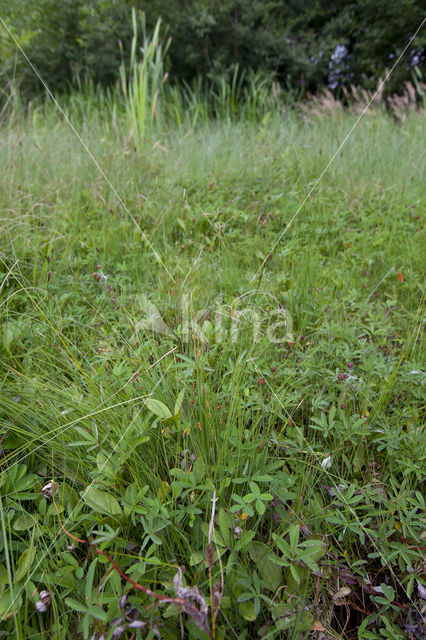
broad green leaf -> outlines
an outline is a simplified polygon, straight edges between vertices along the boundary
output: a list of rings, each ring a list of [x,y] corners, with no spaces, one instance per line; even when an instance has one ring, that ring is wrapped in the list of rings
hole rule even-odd
[[[193,551],[190,556],[190,566],[194,566],[198,564],[204,560],[205,558],[205,553],[202,551]]]
[[[257,615],[255,608],[255,604],[254,604],[253,600],[247,600],[249,601],[241,602],[238,606],[239,612],[244,619],[248,621],[253,621],[256,619]]]
[[[23,552],[19,559],[17,563],[17,567],[16,571],[14,575],[14,581],[17,582],[26,577],[30,569],[32,563],[36,554],[36,550],[32,545]]]
[[[157,494],[157,497],[162,504],[166,499],[170,492],[170,486],[168,482],[166,481],[161,481],[160,484]]]
[[[25,440],[13,431],[9,431],[3,437],[2,448],[11,450],[16,449],[22,446]]]
[[[24,531],[29,530],[34,528],[37,522],[36,518],[29,513],[23,512],[15,521],[12,528],[16,531]]]
[[[11,617],[18,612],[22,605],[22,597],[20,594],[18,597],[12,598],[12,595],[8,589],[0,598],[0,621],[4,621]]]
[[[278,603],[273,602],[271,606],[271,611],[272,617],[276,624],[279,629],[284,630],[291,627],[294,623],[295,616],[294,615],[288,604]]]
[[[174,412],[175,414],[179,414],[181,406],[182,406],[185,391],[184,387],[179,393],[176,400],[174,408]]]
[[[300,577],[298,573],[297,569],[292,563],[290,566],[290,570],[292,575],[294,579],[297,584],[300,584]]]
[[[116,498],[107,492],[90,487],[80,494],[84,502],[95,511],[110,516],[114,516],[118,517],[122,515],[122,510]]]
[[[258,486],[255,482],[250,482],[249,485],[252,492],[253,493],[248,495],[254,495],[254,498],[258,498],[260,495],[260,490]],[[247,497],[248,499],[248,496]]]
[[[2,564],[0,564],[0,584],[4,583],[3,582],[7,583],[8,581],[8,575],[6,567]]]
[[[118,464],[112,460],[112,456],[108,457],[103,452],[99,452],[96,459],[96,462],[99,472],[104,474],[112,478],[116,478],[115,477],[120,468]]]
[[[162,427],[169,426],[179,423],[181,418],[180,413],[176,413],[176,414],[162,420],[161,419],[161,423]]]
[[[300,528],[298,524],[294,524],[290,526],[289,532],[290,544],[290,548],[292,556],[293,557],[296,555],[299,538],[299,536]]]
[[[269,475],[254,475],[252,478],[253,481],[258,482],[271,482],[273,479],[273,477]]]
[[[299,547],[300,552],[303,548],[302,554],[305,555],[305,552],[309,552],[310,557],[315,561],[317,561],[327,553],[327,547],[326,543],[321,540],[317,539],[308,539],[301,543]]]
[[[317,573],[319,572],[319,568],[316,562],[314,561],[309,553],[305,553],[297,556],[299,560],[305,563],[307,567],[309,567],[313,572]]]
[[[252,541],[249,546],[248,549],[249,554],[253,562],[254,562],[262,580],[262,585],[271,591],[275,591],[282,583],[282,572],[280,567],[271,560],[272,553],[270,547],[262,542]]]
[[[89,637],[89,632],[90,626],[92,622],[92,618],[86,613],[82,618],[80,623],[80,627],[82,632],[85,639]]]
[[[300,632],[307,631],[311,631],[314,623],[314,619],[311,613],[306,611],[300,611],[295,617],[293,622],[295,631]]]
[[[158,400],[150,398],[145,401],[145,404],[150,411],[163,420],[172,417],[171,412],[165,404]]]
[[[225,540],[222,535],[219,526],[219,529],[215,528],[213,530],[213,535],[212,539],[215,547],[216,543],[219,547],[227,547]],[[209,524],[206,522],[201,524],[201,528],[207,539],[209,532]]]
[[[5,588],[8,583],[8,576],[6,567],[2,564],[0,566],[0,596],[2,595]]]
[[[73,428],[75,429],[75,431],[89,443],[95,443],[96,441],[96,437],[92,434],[82,427],[77,426]]]
[[[219,529],[225,544],[229,547],[232,541],[230,529],[235,521],[232,517],[228,515],[222,507],[219,511],[218,517]]]
[[[293,594],[293,593],[297,594],[300,590],[300,585],[306,582],[306,581],[311,574],[311,570],[305,566],[299,565],[290,565],[284,573],[284,582],[287,586],[287,592]],[[295,573],[297,576],[297,581],[295,578]]]
[[[384,583],[381,583],[380,588],[381,586],[383,594],[387,600],[392,601],[395,597],[395,593],[393,587]]]
[[[97,563],[97,558],[95,558],[92,562],[87,572],[86,580],[85,585],[85,597],[87,601],[90,601],[91,597],[93,583],[94,575],[96,569]]]
[[[257,511],[259,515],[263,515],[265,511],[266,508],[265,505],[260,498],[258,499],[257,499],[255,503],[256,511]]]
[[[296,613],[291,605],[279,603],[277,604],[274,603],[271,608],[272,616],[278,628],[283,631],[287,629],[290,629],[295,632],[308,631],[312,630],[312,628],[314,621],[312,614],[304,611]]]
[[[279,536],[274,534],[273,537],[275,542],[279,549],[282,553],[284,557],[288,559],[291,558],[291,553],[289,544],[284,539]]]
[[[92,605],[88,608],[87,613],[92,616],[100,620],[105,623],[108,621],[108,615],[101,607]]]
[[[89,609],[84,605],[72,598],[65,598],[65,603],[72,609],[78,612],[82,613],[86,613]]]

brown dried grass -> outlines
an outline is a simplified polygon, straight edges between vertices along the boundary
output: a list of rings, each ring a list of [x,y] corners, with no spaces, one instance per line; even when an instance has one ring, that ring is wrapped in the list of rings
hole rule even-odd
[[[408,80],[404,84],[404,88],[401,94],[396,93],[386,97],[384,95],[384,84],[382,78],[379,78],[376,89],[371,91],[351,85],[347,88],[343,88],[344,99],[339,99],[328,89],[324,89],[316,95],[309,95],[307,100],[299,105],[303,119],[322,118],[326,116],[335,116],[345,110],[360,116],[365,110],[368,115],[373,115],[379,110],[387,110],[399,121],[404,121],[409,114],[423,108],[426,97],[426,83],[419,81],[414,84]]]

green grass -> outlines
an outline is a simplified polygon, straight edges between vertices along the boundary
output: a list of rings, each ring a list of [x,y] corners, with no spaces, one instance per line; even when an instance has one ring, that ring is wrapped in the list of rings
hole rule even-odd
[[[0,636],[11,638],[112,638],[123,592],[146,626],[123,629],[122,638],[206,638],[199,617],[181,614],[176,604],[161,604],[123,580],[93,548],[72,541],[60,526],[55,503],[67,531],[107,552],[128,576],[159,594],[174,597],[173,579],[182,566],[184,585],[197,587],[209,608],[208,625],[214,638],[318,638],[321,627],[326,638],[404,638],[408,625],[421,625],[425,525],[423,492],[424,470],[422,311],[424,299],[424,113],[414,113],[399,125],[380,110],[364,118],[295,217],[301,204],[356,119],[350,112],[303,120],[294,109],[266,111],[261,118],[199,118],[195,106],[188,121],[171,105],[163,126],[149,130],[137,152],[119,100],[114,96],[85,100],[71,95],[66,104],[72,122],[111,183],[107,182],[54,108],[43,104],[13,111],[0,129],[1,245],[0,419],[1,459]],[[211,612],[213,584],[223,582],[223,595],[214,625]],[[214,504],[214,564],[205,559]],[[41,614],[35,606],[42,591],[50,591],[51,602]],[[54,503],[41,490],[51,479],[59,485]],[[168,332],[151,315],[147,301],[157,309]]]

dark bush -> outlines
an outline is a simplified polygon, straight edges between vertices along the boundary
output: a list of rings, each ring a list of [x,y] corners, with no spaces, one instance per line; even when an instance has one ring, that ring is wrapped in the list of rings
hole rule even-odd
[[[119,39],[123,44],[125,54],[132,36],[131,6],[145,11],[150,27],[161,16],[172,39],[168,62],[172,82],[184,80],[191,81],[200,74],[208,78],[231,75],[235,68],[261,70],[271,74],[286,88],[302,92],[313,91],[325,86],[335,89],[351,83],[369,88],[391,67],[420,25],[424,15],[424,4],[417,0],[355,0],[351,2],[336,0],[307,0],[303,3],[277,0],[150,0],[16,0],[0,0],[0,14],[50,86],[56,90],[88,78],[107,86],[116,81],[121,58]],[[30,94],[39,89],[39,83],[2,25],[0,31],[0,63],[3,78],[17,77]],[[405,80],[411,78],[413,66],[425,67],[426,33],[422,28],[392,75],[387,90],[396,92]]]

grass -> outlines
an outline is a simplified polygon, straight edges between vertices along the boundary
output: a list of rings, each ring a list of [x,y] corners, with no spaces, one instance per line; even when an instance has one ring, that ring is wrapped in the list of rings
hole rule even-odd
[[[54,109],[44,103],[14,110],[2,122],[0,142],[1,227],[0,332],[1,503],[0,594],[1,638],[59,638],[196,638],[412,638],[421,636],[424,592],[424,383],[422,331],[424,292],[424,113],[416,111],[399,124],[379,108],[364,118],[296,216],[298,209],[357,117],[338,108],[326,116],[272,108],[257,119],[228,109],[229,117],[198,117],[207,110],[188,92],[192,121],[186,119],[178,91],[170,89],[168,115],[161,126],[149,127],[137,151],[119,100],[115,96],[69,97],[65,110],[108,178],[104,178]],[[133,587],[100,552],[107,553],[139,587]],[[140,587],[180,601],[161,604]]]

